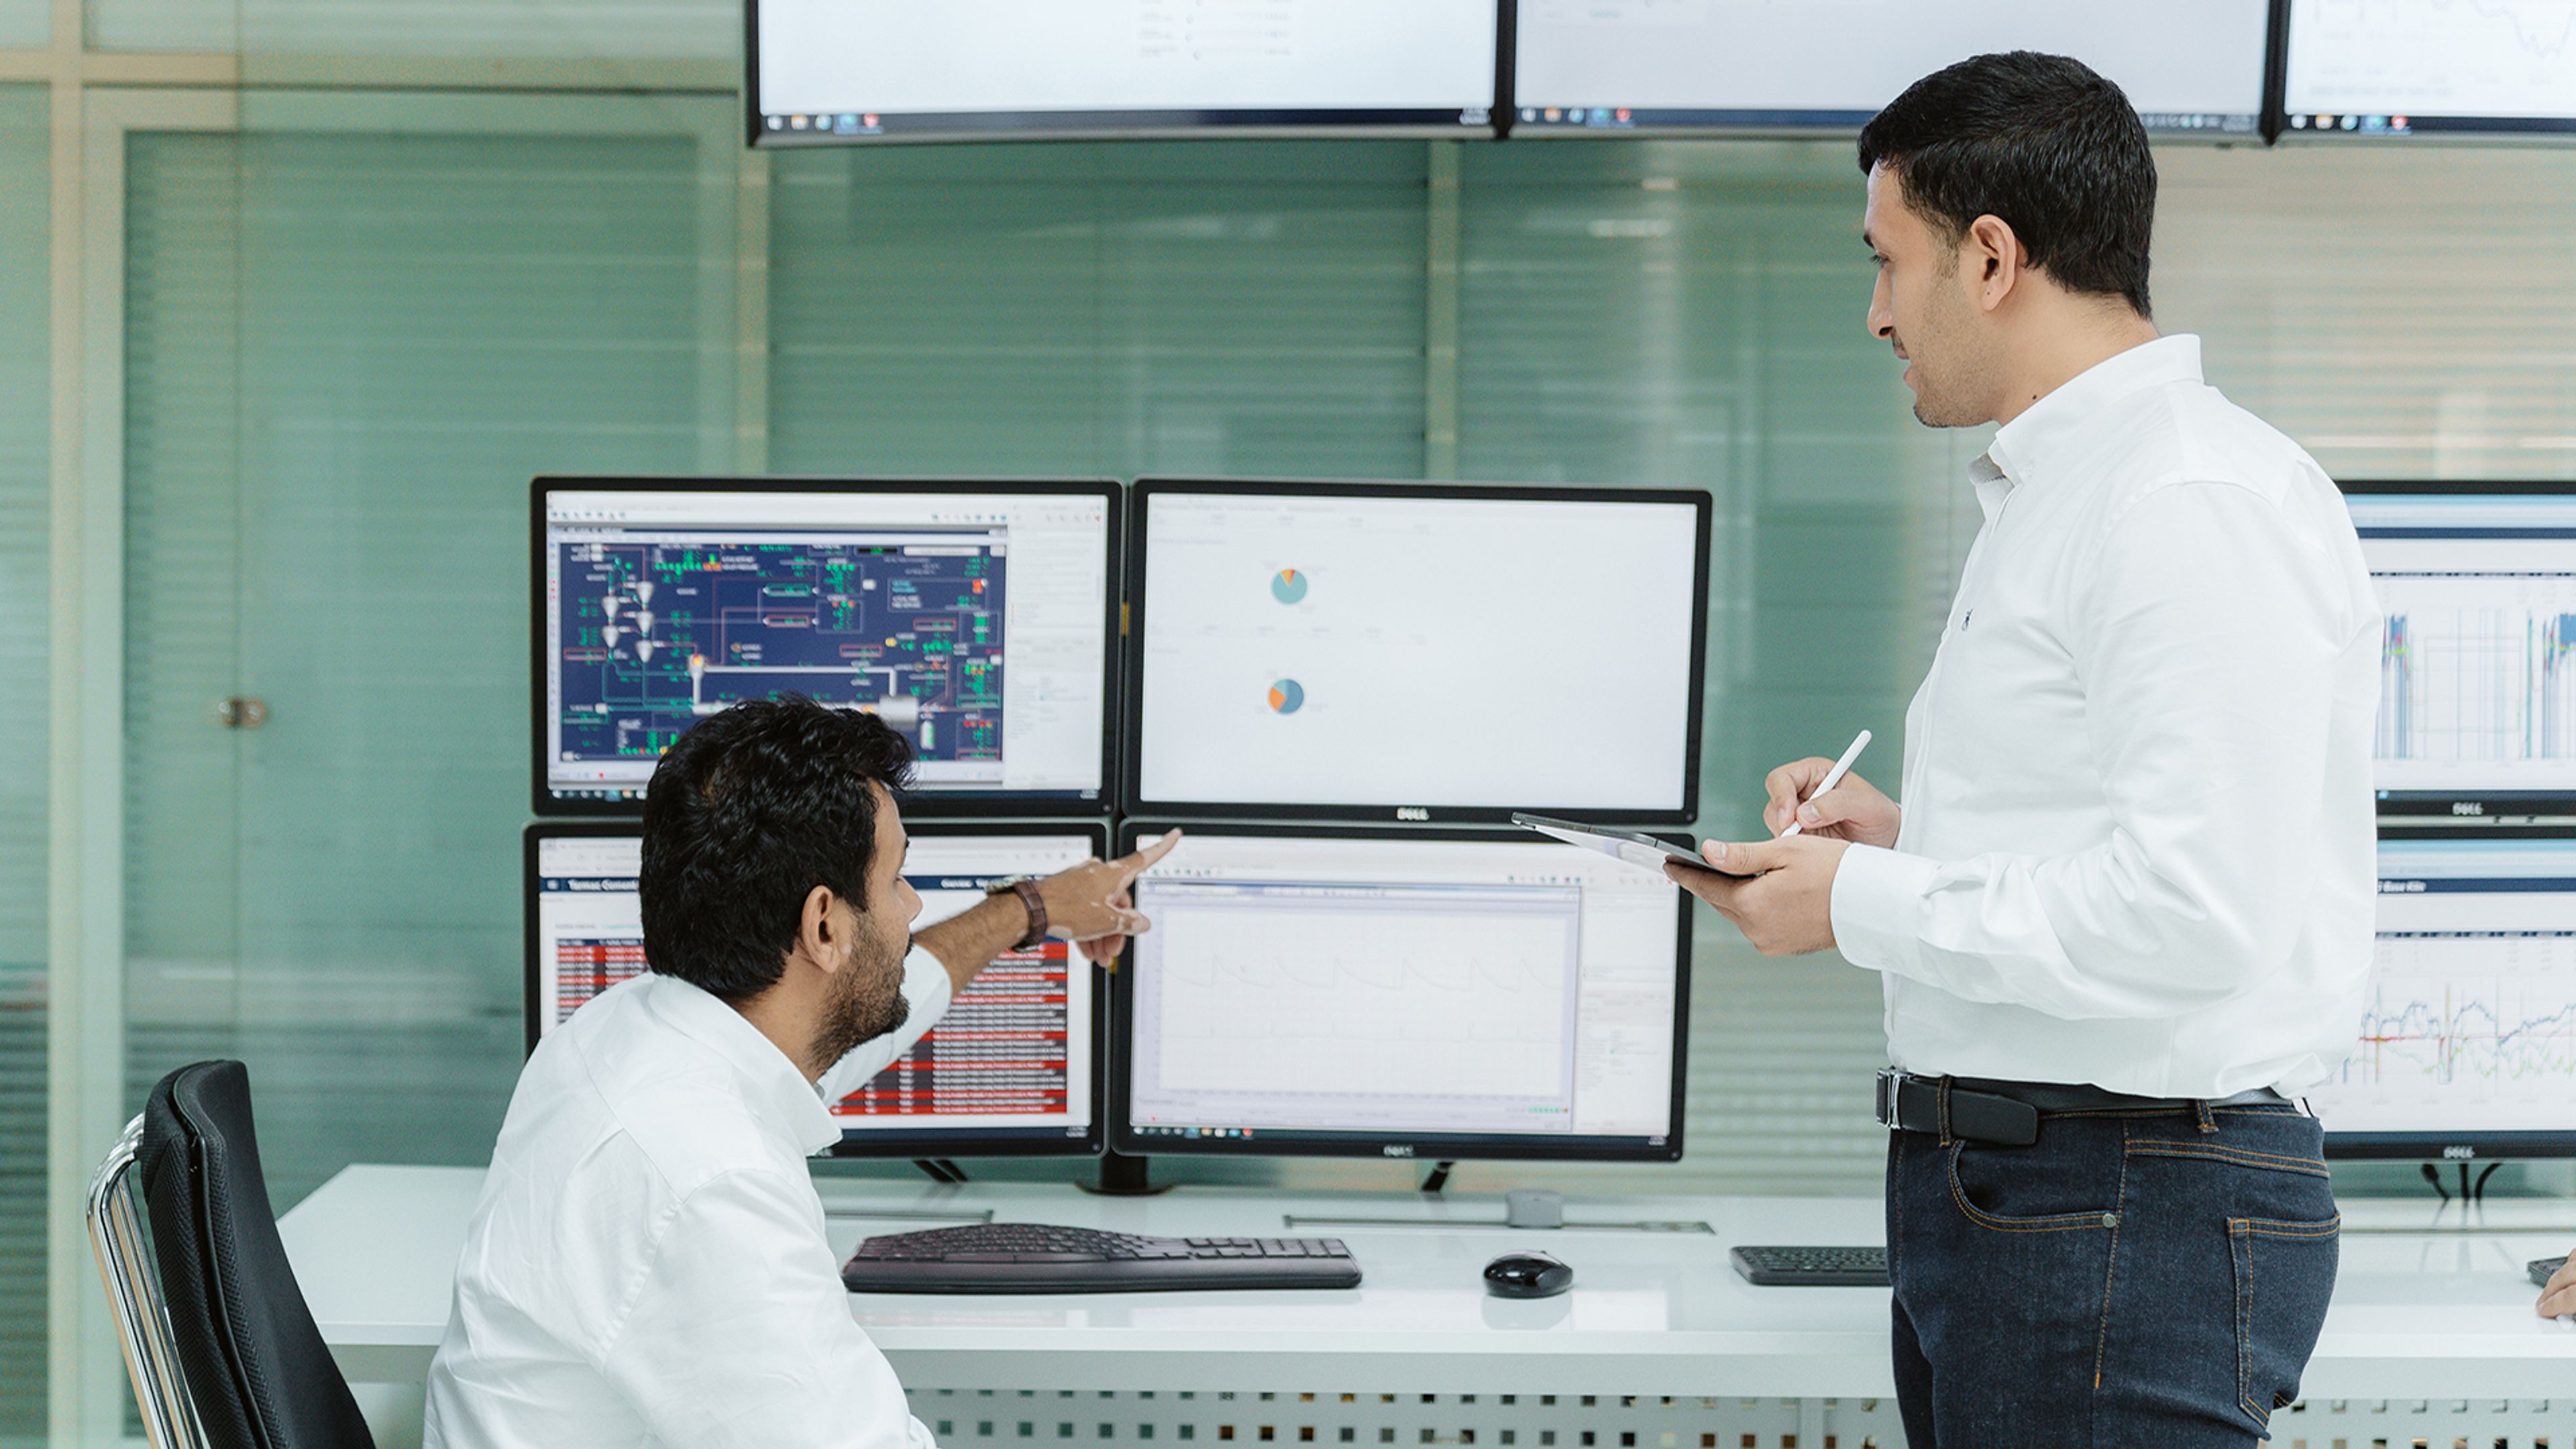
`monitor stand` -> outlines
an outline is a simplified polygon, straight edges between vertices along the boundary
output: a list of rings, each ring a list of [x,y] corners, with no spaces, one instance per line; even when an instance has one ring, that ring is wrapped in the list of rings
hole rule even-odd
[[[1106,1196],[1146,1196],[1168,1192],[1175,1184],[1169,1183],[1155,1184],[1149,1180],[1149,1158],[1105,1151],[1100,1160],[1099,1174],[1096,1182],[1081,1182],[1077,1184],[1084,1192]]]

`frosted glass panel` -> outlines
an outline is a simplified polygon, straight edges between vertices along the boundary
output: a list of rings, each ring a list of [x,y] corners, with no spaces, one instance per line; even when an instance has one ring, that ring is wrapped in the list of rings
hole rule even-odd
[[[45,1204],[47,1057],[45,994],[47,921],[49,592],[48,294],[48,100],[42,86],[0,86],[0,395],[17,401],[0,412],[0,673],[17,685],[0,693],[0,1442],[44,1434],[46,1357]]]
[[[0,0],[0,46],[38,48],[48,46],[51,36],[51,0]]]
[[[100,50],[208,51],[298,55],[639,59],[668,58],[735,59],[741,50],[741,5],[723,0],[89,0],[90,42]]]
[[[1420,144],[1198,144],[929,147],[778,157],[773,205],[771,464],[781,470],[852,473],[997,470],[1030,473],[1208,472],[1305,476],[1418,476],[1422,467],[1425,155]]]
[[[172,1065],[211,1054],[249,1062],[271,1185],[285,1206],[348,1161],[483,1162],[521,1057],[517,839],[525,808],[526,481],[538,471],[682,471],[697,458],[700,248],[697,152],[692,139],[141,135],[130,145],[128,296],[129,1077],[135,1091]],[[256,732],[220,729],[210,704],[236,692],[265,700],[269,722]]]

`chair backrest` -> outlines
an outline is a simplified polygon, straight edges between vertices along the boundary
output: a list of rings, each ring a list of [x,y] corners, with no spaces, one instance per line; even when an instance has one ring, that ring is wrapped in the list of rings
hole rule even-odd
[[[306,1305],[282,1246],[262,1173],[245,1069],[238,1061],[210,1061],[179,1068],[156,1084],[146,1104],[137,1155],[171,1332],[198,1421],[210,1449],[374,1449],[371,1434]]]

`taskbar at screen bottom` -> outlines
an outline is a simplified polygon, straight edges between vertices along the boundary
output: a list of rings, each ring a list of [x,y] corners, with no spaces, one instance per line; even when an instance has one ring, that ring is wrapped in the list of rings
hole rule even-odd
[[[1573,1136],[1557,1134],[1403,1134],[1379,1132],[1314,1131],[1265,1127],[1222,1127],[1130,1124],[1115,1135],[1113,1150],[1133,1155],[1208,1154],[1351,1157],[1435,1161],[1513,1159],[1553,1159],[1583,1161],[1678,1161],[1683,1154],[1679,1134],[1648,1136]]]
[[[756,116],[756,144],[764,147],[888,141],[1025,137],[1101,137],[1127,135],[1179,135],[1200,132],[1305,132],[1368,131],[1420,134],[1485,135],[1493,131],[1490,107],[1464,104],[1456,107],[1075,110],[1071,111],[873,112],[858,110],[806,113],[769,111]]]
[[[916,1159],[967,1156],[1096,1156],[1103,1148],[1097,1129],[1055,1127],[952,1129],[844,1129],[842,1140],[828,1151],[828,1156],[841,1159],[874,1158]]]
[[[1584,105],[1534,105],[1521,102],[1513,109],[1514,135],[1605,135],[1626,132],[1680,133],[1699,132],[1839,132],[1859,129],[1877,112],[1863,109],[1717,109]],[[2160,136],[2258,137],[2260,117],[2254,112],[2141,112],[2141,120],[2147,130]]]
[[[1005,787],[963,787],[925,788],[916,786],[900,793],[898,802],[907,805],[989,801],[1010,804],[1063,804],[1097,808],[1104,804],[1104,791],[1097,789],[1016,789]],[[611,807],[627,810],[640,810],[648,792],[648,785],[567,786],[549,785],[546,800],[562,807]]]

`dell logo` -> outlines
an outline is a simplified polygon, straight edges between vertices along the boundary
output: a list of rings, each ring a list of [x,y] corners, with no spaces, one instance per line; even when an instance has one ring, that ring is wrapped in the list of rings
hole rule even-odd
[[[1395,814],[1398,821],[1421,822],[1428,822],[1431,818],[1429,810],[1423,807],[1397,807]]]
[[[2470,801],[2454,801],[2450,810],[2454,816],[2465,817],[2482,817],[2487,813],[2482,802]]]
[[[2456,1145],[2444,1147],[2442,1154],[2444,1160],[2467,1160],[2476,1158],[2476,1150],[2474,1146]]]
[[[1386,1144],[1382,1149],[1384,1155],[1391,1158],[1412,1158],[1415,1154],[1415,1149],[1410,1145]]]

